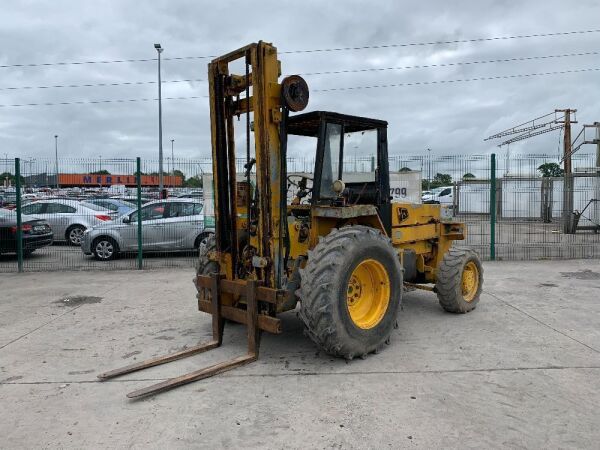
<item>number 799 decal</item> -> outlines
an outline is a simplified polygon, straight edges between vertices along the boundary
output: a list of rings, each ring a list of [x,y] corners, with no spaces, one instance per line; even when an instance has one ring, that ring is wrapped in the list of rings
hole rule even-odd
[[[393,197],[406,197],[407,195],[407,188],[405,187],[394,187],[390,188],[390,195]]]

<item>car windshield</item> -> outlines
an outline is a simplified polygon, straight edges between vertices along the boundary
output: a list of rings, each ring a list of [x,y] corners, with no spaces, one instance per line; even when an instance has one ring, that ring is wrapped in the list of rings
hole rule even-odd
[[[132,198],[132,199],[127,198],[125,199],[119,199],[119,201],[121,201],[128,206],[137,206],[137,200],[136,198]],[[141,198],[141,200],[142,204],[147,202],[148,200],[144,198]]]

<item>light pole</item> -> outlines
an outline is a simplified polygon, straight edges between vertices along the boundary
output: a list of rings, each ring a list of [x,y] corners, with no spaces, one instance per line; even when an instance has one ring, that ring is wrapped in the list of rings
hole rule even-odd
[[[163,172],[163,158],[162,135],[162,109],[161,86],[161,54],[164,50],[159,43],[153,45],[157,51],[158,55],[158,93],[159,115],[159,194],[161,199],[165,197],[164,193]]]
[[[60,186],[59,183],[59,175],[58,156],[58,143],[57,145],[58,139],[58,135],[54,135],[55,141],[55,162],[56,184],[55,182],[57,190]]]
[[[171,154],[172,152],[171,161],[172,182],[172,186],[174,189],[174,182],[175,178],[174,169],[174,139],[171,139]]]
[[[431,149],[427,147],[428,155],[428,191],[430,190],[431,182]]]
[[[28,160],[24,160],[24,163],[29,164],[29,173],[28,171],[29,185],[35,184],[37,183],[33,183],[34,178],[32,173],[33,169],[32,167],[33,163],[36,159],[35,158],[31,158]],[[24,178],[27,180],[27,174]],[[27,185],[27,184],[25,181],[25,185]]]
[[[98,173],[100,181],[100,189],[102,189],[102,157],[103,156],[99,155],[99,169]]]

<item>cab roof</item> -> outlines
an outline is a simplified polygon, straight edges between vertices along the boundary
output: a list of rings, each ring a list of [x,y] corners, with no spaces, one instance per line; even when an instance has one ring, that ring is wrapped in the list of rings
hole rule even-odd
[[[288,134],[318,137],[319,125],[322,121],[337,123],[344,125],[344,132],[349,132],[364,131],[379,128],[387,128],[388,123],[386,121],[325,111],[314,111],[288,117],[287,128]]]

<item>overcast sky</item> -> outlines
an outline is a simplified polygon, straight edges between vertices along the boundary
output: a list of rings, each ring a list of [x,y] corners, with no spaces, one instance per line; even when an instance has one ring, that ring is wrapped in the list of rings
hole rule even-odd
[[[23,1],[3,2],[0,18],[0,65],[155,58],[154,42],[160,42],[164,48],[163,58],[219,55],[260,39],[274,43],[280,51],[412,43],[598,29],[600,4],[597,0],[527,2],[523,1],[413,2],[388,1],[218,2],[162,0],[142,1]],[[416,155],[430,147],[435,154],[490,153],[495,144],[482,141],[486,136],[558,108],[577,107],[580,124],[600,121],[599,71],[526,78],[324,92],[318,89],[424,82],[583,69],[600,68],[600,55],[580,56],[440,67],[305,76],[312,92],[308,110],[325,109],[388,120],[391,154]],[[66,157],[157,157],[157,101],[142,102],[47,106],[0,107],[0,157],[54,157],[54,134],[59,134],[60,155]],[[354,51],[279,54],[284,74],[467,62],[600,51],[600,32],[554,37],[385,48]],[[153,98],[157,97],[157,84],[45,89],[5,89],[15,87],[156,81],[156,61],[145,62],[0,68],[0,105]],[[210,133],[207,98],[163,101],[164,146],[170,150],[170,139],[175,139],[175,157],[196,158],[210,155]],[[208,59],[164,60],[163,80],[205,79]],[[557,154],[558,136],[556,132],[511,146],[511,151]],[[207,96],[207,82],[164,83],[163,97]]]

